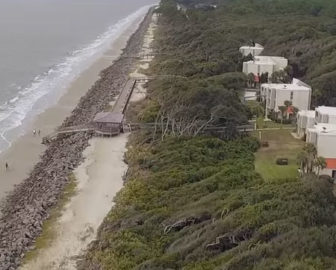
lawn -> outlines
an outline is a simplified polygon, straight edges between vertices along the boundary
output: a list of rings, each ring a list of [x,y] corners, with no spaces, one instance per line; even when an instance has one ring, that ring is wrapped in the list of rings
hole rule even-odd
[[[273,121],[266,121],[262,118],[260,117],[256,119],[257,123],[257,128],[259,129],[276,128],[291,128],[295,129],[295,125],[289,124],[285,124],[277,123]]]
[[[295,178],[298,176],[297,154],[303,148],[304,142],[300,140],[294,138],[290,133],[292,131],[283,129],[281,130],[265,130],[261,132],[262,141],[266,141],[269,143],[269,147],[264,147],[260,148],[256,155],[256,159],[255,163],[256,171],[261,174],[265,181],[273,182],[274,181],[281,181],[282,179]],[[289,158],[289,165],[285,166],[281,166],[276,164],[276,158]],[[254,134],[259,137],[259,131]]]

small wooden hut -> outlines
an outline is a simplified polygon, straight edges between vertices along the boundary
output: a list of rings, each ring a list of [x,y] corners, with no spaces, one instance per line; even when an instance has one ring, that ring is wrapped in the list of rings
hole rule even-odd
[[[95,132],[97,135],[108,136],[119,135],[123,128],[123,123],[124,115],[123,113],[105,112],[99,112],[95,117],[93,121],[94,129],[95,127]]]

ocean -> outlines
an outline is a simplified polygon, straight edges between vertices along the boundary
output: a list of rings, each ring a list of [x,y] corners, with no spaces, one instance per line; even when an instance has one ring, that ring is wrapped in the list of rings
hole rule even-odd
[[[0,153],[9,147],[17,137],[24,133],[30,128],[28,124],[32,118],[56,103],[70,84],[84,70],[104,53],[115,39],[140,16],[144,16],[150,5],[158,2],[153,0],[26,0],[0,0]]]

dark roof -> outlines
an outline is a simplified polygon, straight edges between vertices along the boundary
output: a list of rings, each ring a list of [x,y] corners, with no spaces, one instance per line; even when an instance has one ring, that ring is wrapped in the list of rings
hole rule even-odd
[[[121,113],[105,112],[99,112],[95,117],[93,121],[95,122],[104,123],[122,123],[124,116],[125,115]]]

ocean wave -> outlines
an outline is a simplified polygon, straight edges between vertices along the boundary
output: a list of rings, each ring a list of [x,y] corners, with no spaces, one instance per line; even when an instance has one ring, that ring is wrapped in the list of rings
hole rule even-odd
[[[28,87],[16,87],[19,91],[16,97],[13,98],[0,106],[0,153],[5,149],[4,145],[9,147],[14,138],[9,138],[5,135],[11,130],[22,127],[21,132],[24,132],[23,124],[28,116],[33,117],[42,112],[52,105],[56,104],[72,81],[91,64],[101,56],[110,48],[111,43],[115,40],[129,27],[139,18],[144,17],[150,6],[145,6],[108,28],[106,32],[99,36],[90,44],[80,49],[75,50],[67,55],[62,62],[52,67],[41,75],[36,76]],[[42,100],[44,102],[38,102]]]

